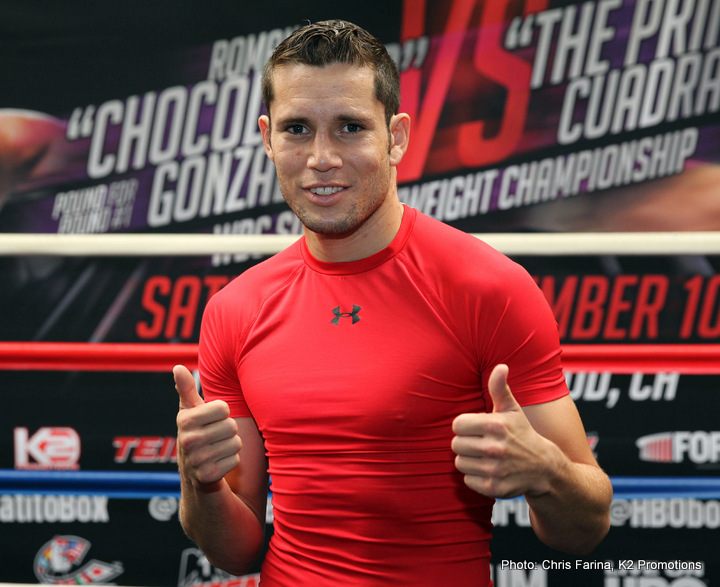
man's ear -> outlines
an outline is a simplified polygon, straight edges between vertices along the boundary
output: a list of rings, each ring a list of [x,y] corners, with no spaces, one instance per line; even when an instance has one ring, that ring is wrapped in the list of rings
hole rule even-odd
[[[258,120],[258,124],[261,134],[265,151],[270,160],[274,162],[274,156],[273,152],[270,138],[271,130],[271,123],[269,117],[266,115],[261,115]]]
[[[400,113],[395,115],[391,118],[390,125],[391,146],[390,147],[390,161],[391,165],[397,166],[401,161],[408,148],[411,122],[408,114],[404,113]]]

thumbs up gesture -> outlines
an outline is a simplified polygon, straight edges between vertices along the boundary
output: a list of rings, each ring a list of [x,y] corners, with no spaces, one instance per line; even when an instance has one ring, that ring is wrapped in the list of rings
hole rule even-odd
[[[457,469],[465,475],[464,480],[468,487],[486,496],[498,498],[510,498],[525,494],[541,494],[547,491],[545,457],[548,441],[534,430],[507,384],[508,370],[507,365],[497,365],[490,375],[488,386],[493,405],[493,411],[489,413],[469,413],[458,416],[453,422],[454,437],[451,446],[456,455],[455,464]]]
[[[177,417],[178,437],[178,466],[182,479],[199,488],[213,486],[238,465],[242,442],[237,434],[238,430],[236,422],[231,418],[228,405],[220,400],[207,403],[198,394],[192,374],[186,367],[179,365],[173,369],[175,386],[179,396],[179,409]]]

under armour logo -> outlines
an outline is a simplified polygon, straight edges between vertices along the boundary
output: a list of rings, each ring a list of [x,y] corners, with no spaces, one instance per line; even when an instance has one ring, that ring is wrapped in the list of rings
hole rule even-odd
[[[358,314],[362,307],[353,304],[353,308],[352,312],[340,312],[340,308],[339,306],[333,309],[332,311],[335,317],[330,322],[335,325],[339,325],[339,321],[341,317],[352,317],[352,325],[360,321]]]

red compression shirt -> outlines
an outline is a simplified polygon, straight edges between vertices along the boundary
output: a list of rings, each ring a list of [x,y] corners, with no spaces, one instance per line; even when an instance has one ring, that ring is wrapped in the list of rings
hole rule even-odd
[[[262,586],[295,585],[333,586],[490,585],[489,568],[492,500],[469,490],[454,466],[451,423],[461,413],[491,410],[485,386],[491,369],[498,363],[509,364],[509,384],[521,405],[546,402],[568,394],[561,368],[557,325],[543,295],[524,269],[477,239],[406,207],[400,230],[388,248],[368,258],[346,263],[325,263],[311,256],[303,239],[281,253],[243,273],[210,300],[203,321],[200,348],[200,373],[205,400],[223,399],[230,405],[232,417],[253,417],[265,441],[273,489],[274,533],[262,570]]]

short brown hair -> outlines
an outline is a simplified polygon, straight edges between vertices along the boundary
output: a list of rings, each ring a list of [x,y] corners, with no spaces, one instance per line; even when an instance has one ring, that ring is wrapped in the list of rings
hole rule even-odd
[[[275,67],[288,64],[302,64],[320,67],[336,63],[372,67],[375,72],[375,91],[377,99],[384,105],[386,121],[388,125],[392,116],[398,113],[400,104],[400,86],[398,69],[382,42],[362,28],[349,22],[340,20],[328,20],[304,26],[296,30],[279,44],[266,64],[262,76],[262,96],[268,115],[274,95],[272,80],[272,74]]]

